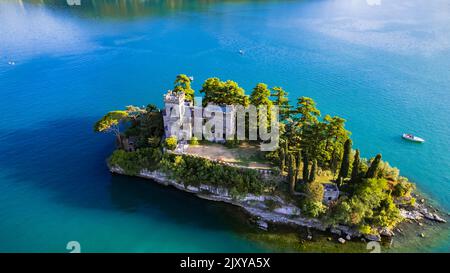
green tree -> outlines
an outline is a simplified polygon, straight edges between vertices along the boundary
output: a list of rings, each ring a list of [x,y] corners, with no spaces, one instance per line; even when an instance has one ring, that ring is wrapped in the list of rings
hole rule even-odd
[[[396,197],[401,197],[410,196],[411,193],[415,188],[414,184],[410,183],[407,178],[401,177],[397,182],[394,187],[392,193],[393,196]]]
[[[393,198],[390,196],[386,196],[381,202],[379,207],[377,208],[377,212],[373,217],[372,222],[373,220],[374,224],[382,227],[392,227],[394,226],[401,221],[400,212],[399,208],[395,205]]]
[[[287,97],[288,93],[284,91],[285,90],[281,87],[272,87],[273,93],[271,93],[271,96],[274,97],[274,105],[276,105],[279,107],[280,119],[281,121],[285,121],[290,118],[290,112],[292,107],[289,103],[289,101]]]
[[[125,132],[125,136],[129,137],[133,137],[135,142],[135,148],[155,147],[159,146],[164,133],[163,122],[162,115],[158,108],[154,105],[151,104],[144,108],[132,106],[127,107],[128,116],[132,116],[131,121],[132,119],[131,125]]]
[[[333,174],[335,174],[338,168],[339,162],[341,162],[341,158],[343,153],[345,141],[349,138],[350,132],[345,129],[345,119],[337,116],[332,116],[326,115],[323,120],[324,125],[322,129],[325,136],[325,141],[324,145],[319,146],[322,147],[319,152],[320,161],[325,165],[328,163],[329,167]]]
[[[284,172],[286,163],[286,158],[285,149],[282,147],[280,147],[279,150],[279,154],[280,170],[281,174]]]
[[[295,157],[293,154],[289,154],[288,158],[289,158],[288,174],[288,178],[290,187],[291,194],[295,192],[295,188],[296,180],[295,181],[296,173],[296,169]]]
[[[341,166],[338,178],[346,179],[349,174],[350,164],[350,156],[352,147],[352,143],[351,139],[347,139],[344,145],[344,151],[342,159]]]
[[[302,161],[302,153],[300,149],[296,151],[296,170],[297,170],[295,179],[297,182],[300,178],[299,179],[300,173],[300,172]]]
[[[302,150],[304,162],[304,166],[309,166],[309,160],[317,159],[320,149],[322,149],[322,143],[324,139],[323,127],[323,123],[319,123],[318,118],[320,115],[320,111],[316,107],[315,102],[311,98],[305,97],[300,97],[298,100],[297,107],[295,111],[294,124],[290,138],[298,144]],[[307,175],[302,177],[305,181]]]
[[[120,125],[128,121],[128,113],[125,111],[112,111],[108,113],[95,123],[94,127],[94,131],[96,132],[113,133],[116,137],[118,145],[122,148],[122,140],[120,128]]]
[[[379,167],[381,160],[382,157],[381,154],[377,154],[373,161],[372,161],[370,166],[366,173],[366,178],[376,178],[379,170]]]
[[[178,93],[184,93],[185,95],[185,99],[189,101],[193,101],[195,92],[191,87],[191,80],[187,75],[183,74],[178,74],[174,82],[174,85],[173,92]]]
[[[355,194],[350,198],[341,198],[330,214],[333,222],[348,225],[353,225],[361,227],[368,224],[372,224],[384,226],[390,225],[399,221],[401,218],[395,209],[391,206],[392,204],[389,194],[389,189],[387,181],[384,179],[376,179],[372,178],[362,180],[362,182],[356,185]]]
[[[317,160],[315,159],[312,164],[311,171],[309,177],[309,182],[314,182],[316,180],[317,166]]]
[[[297,107],[294,112],[296,115],[294,119],[298,124],[300,127],[318,122],[318,117],[320,116],[320,112],[316,107],[316,105],[313,99],[308,97],[300,97],[299,99],[298,97]]]
[[[303,164],[302,177],[304,182],[310,181],[309,180],[309,161],[307,153],[304,151],[302,151]]]
[[[228,80],[229,81],[224,82],[217,78],[208,78],[204,83],[200,92],[204,94],[203,102],[204,106],[210,103],[220,105],[239,105],[248,106],[249,102],[249,98],[245,93],[244,89],[239,86],[236,82]]]
[[[299,145],[303,152],[306,156],[305,160],[306,160],[305,164],[309,166],[309,162],[316,159],[322,166],[324,163],[324,159],[319,155],[323,154],[325,136],[323,132],[325,124],[318,122],[313,124],[307,124],[301,128],[301,131],[299,139]]]
[[[254,89],[253,90],[250,96],[250,103],[255,106],[258,107],[258,106],[262,106],[266,107],[267,118],[267,122],[264,126],[267,128],[270,124],[271,116],[269,111],[272,109],[273,103],[270,99],[270,91],[265,83],[258,83]],[[258,126],[259,124],[259,112],[258,114]]]
[[[360,178],[359,170],[360,166],[360,153],[358,149],[357,149],[355,153],[352,167],[351,180],[354,183],[358,182]]]
[[[250,103],[256,106],[261,106],[259,105],[267,106],[270,110],[270,108],[273,104],[273,103],[270,99],[270,91],[265,83],[258,83],[253,90],[250,96]]]

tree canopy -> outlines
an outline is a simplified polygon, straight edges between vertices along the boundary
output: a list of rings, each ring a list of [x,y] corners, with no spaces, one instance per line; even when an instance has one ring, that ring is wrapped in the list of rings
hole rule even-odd
[[[269,110],[270,108],[273,104],[273,103],[270,99],[270,91],[265,83],[258,83],[253,90],[250,96],[250,101],[252,105],[258,106],[262,105],[267,106]]]
[[[185,95],[185,99],[189,101],[193,101],[195,92],[191,87],[191,78],[184,74],[178,74],[174,82],[174,87],[172,91],[176,93],[181,93],[182,91]]]
[[[204,83],[200,92],[204,94],[203,103],[205,107],[209,103],[220,105],[240,105],[247,106],[249,103],[249,98],[245,93],[244,89],[239,86],[236,82],[228,80],[229,81],[224,82],[217,78],[208,78]]]
[[[110,112],[109,112],[96,122],[94,126],[94,131],[97,132],[112,132],[117,135],[120,134],[120,124],[128,119],[129,116],[127,111],[112,111]]]
[[[288,94],[282,87],[272,87],[273,93],[271,93],[271,96],[274,97],[274,105],[276,105],[279,107],[280,119],[282,122],[286,122],[290,117],[291,113],[290,112],[292,107],[289,103]]]
[[[295,116],[294,119],[298,124],[298,126],[302,127],[303,126],[312,124],[317,123],[318,119],[318,118],[321,114],[319,110],[316,107],[316,105],[313,99],[308,97],[300,97],[297,102],[297,106],[295,110],[294,111]]]

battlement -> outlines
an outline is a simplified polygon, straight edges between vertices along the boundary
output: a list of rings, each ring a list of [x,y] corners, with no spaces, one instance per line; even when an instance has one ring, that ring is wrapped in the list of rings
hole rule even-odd
[[[185,100],[185,94],[183,93],[176,93],[171,90],[169,90],[164,96],[164,103],[169,104],[183,104]]]

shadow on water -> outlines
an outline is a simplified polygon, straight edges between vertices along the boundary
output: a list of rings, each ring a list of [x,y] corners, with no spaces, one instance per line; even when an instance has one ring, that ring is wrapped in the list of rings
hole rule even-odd
[[[247,226],[247,222],[230,205],[202,200],[190,194],[143,179],[110,174],[106,167],[105,160],[114,148],[111,135],[94,134],[91,129],[95,118],[79,118],[54,121],[40,124],[37,128],[12,131],[0,130],[0,137],[0,170],[3,174],[2,183],[11,183],[9,190],[24,186],[30,191],[37,194],[42,193],[49,194],[51,202],[61,206],[67,206],[109,211],[116,211],[128,214],[138,214],[144,217],[156,217],[161,220],[178,224],[216,230],[227,229],[240,226]]]
[[[242,213],[232,210],[237,210],[236,207],[223,203],[217,203],[201,199],[196,197],[192,194],[181,191],[171,187],[167,187],[145,179],[128,177],[117,175],[112,175],[110,191],[113,205],[123,211],[135,212],[138,211],[151,211],[153,215],[157,213],[159,218],[166,218],[181,225],[185,225],[194,224],[198,226],[220,229],[224,227],[222,223],[233,221],[225,226],[239,228],[235,222],[246,225],[247,223],[244,218]],[[214,215],[217,221],[211,222],[210,215]]]

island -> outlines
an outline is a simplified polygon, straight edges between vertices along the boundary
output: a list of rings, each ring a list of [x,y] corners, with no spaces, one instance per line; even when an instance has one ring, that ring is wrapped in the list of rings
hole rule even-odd
[[[143,107],[130,105],[123,110],[110,111],[94,125],[94,131],[114,134],[117,148],[107,160],[109,170],[115,174],[141,177],[191,193],[201,198],[228,203],[240,207],[254,219],[254,223],[261,229],[268,229],[273,224],[279,224],[306,227],[336,234],[340,243],[356,239],[374,241],[381,241],[383,237],[391,237],[401,231],[397,226],[406,220],[418,222],[423,221],[446,222],[447,215],[441,216],[422,199],[417,200],[415,185],[402,176],[397,168],[393,167],[378,154],[369,159],[361,158],[359,149],[354,149],[349,131],[345,127],[346,120],[338,116],[322,115],[311,97],[299,97],[294,104],[289,100],[287,92],[281,87],[270,88],[264,83],[257,84],[249,95],[234,81],[209,78],[202,85],[200,97],[195,97],[195,92],[191,86],[193,78],[183,74],[176,76],[173,88],[163,95],[164,106],[161,110],[153,104]],[[267,144],[267,139],[251,138],[249,131],[239,137],[230,133],[236,131],[236,116],[251,105],[258,107],[257,122],[251,122],[247,115],[243,120],[244,124],[258,132],[277,130],[275,149],[270,150],[261,149],[262,145]],[[195,128],[204,129],[210,120],[219,117],[224,118],[225,122],[213,125],[211,137],[201,138]],[[262,112],[264,108],[278,110],[275,118]],[[215,106],[214,114],[205,114],[208,106]]]

